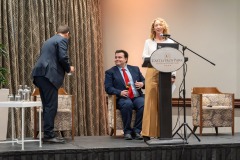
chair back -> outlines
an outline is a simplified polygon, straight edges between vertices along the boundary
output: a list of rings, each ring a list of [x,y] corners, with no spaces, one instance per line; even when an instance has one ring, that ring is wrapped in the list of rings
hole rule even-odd
[[[68,95],[66,91],[62,88],[59,88],[58,93],[58,95]],[[40,95],[39,88],[34,88],[32,95],[33,96],[35,96]]]
[[[72,104],[70,103],[74,103],[71,100],[72,95],[68,95],[66,91],[62,88],[59,88],[58,93],[58,110],[61,109],[70,109],[72,108]],[[34,101],[41,101],[40,92],[39,93],[39,88],[35,88],[32,94],[32,95],[34,99]]]
[[[192,90],[192,94],[213,94],[222,93],[215,87],[194,87]]]

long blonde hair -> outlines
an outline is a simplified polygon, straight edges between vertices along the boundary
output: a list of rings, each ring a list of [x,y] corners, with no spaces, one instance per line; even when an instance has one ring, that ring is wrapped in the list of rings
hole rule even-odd
[[[157,19],[154,19],[151,25],[151,30],[150,37],[153,41],[156,36],[156,32],[154,30],[154,26],[156,21],[159,20],[162,25],[163,25],[164,29],[163,30],[163,34],[169,34],[169,29],[168,25],[164,19],[160,18],[155,18]],[[166,40],[166,37],[165,38]]]

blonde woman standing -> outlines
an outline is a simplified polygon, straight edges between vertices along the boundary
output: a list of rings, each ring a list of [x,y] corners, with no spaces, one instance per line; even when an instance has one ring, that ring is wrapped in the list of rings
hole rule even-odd
[[[158,94],[159,71],[154,68],[147,68],[146,76],[145,81],[145,98],[144,111],[142,123],[142,135],[144,139],[144,141],[146,141],[150,140],[150,137],[160,137],[159,111],[158,106],[159,103]],[[142,58],[143,56],[143,59],[150,57],[153,52],[157,49],[157,43],[175,43],[170,39],[169,39],[160,35],[165,34],[169,34],[169,30],[168,25],[164,19],[160,18],[155,18],[157,19],[154,19],[151,25],[150,38],[145,41],[145,43]],[[172,79],[173,83],[175,79]]]

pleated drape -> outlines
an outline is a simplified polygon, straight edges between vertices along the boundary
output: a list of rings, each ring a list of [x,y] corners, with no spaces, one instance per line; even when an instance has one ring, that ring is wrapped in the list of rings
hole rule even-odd
[[[71,65],[75,66],[76,72],[71,76],[66,75],[63,87],[68,93],[75,96],[75,113],[76,135],[107,135],[107,115],[106,100],[104,88],[103,54],[102,43],[102,32],[101,19],[100,0],[25,0],[21,1],[17,0],[0,0],[0,42],[5,45],[9,55],[8,58],[3,58],[0,64],[8,69],[8,85],[5,87],[10,89],[11,93],[16,94],[19,85],[29,85],[33,91],[35,86],[32,84],[31,73],[32,69],[39,55],[40,49],[44,41],[54,35],[58,26],[62,24],[66,24],[70,26],[71,30],[71,36],[69,46],[69,55]],[[15,120],[17,136],[19,136],[21,127],[20,122],[21,115],[19,110],[15,110],[14,113],[16,117]],[[32,131],[31,125],[26,125],[26,132],[27,136],[32,136]],[[31,122],[30,110],[27,110],[25,117],[26,122]],[[9,130],[11,126],[11,119],[9,119]]]

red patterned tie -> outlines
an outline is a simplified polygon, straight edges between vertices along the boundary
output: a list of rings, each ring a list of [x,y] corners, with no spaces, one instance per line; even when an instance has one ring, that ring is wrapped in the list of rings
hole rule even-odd
[[[124,68],[122,69],[125,81],[126,85],[127,86],[129,86],[128,93],[130,99],[131,97],[131,99],[134,98],[134,96],[131,85],[130,86],[128,84],[130,83],[128,76]],[[127,87],[126,87],[126,88],[127,88]]]

